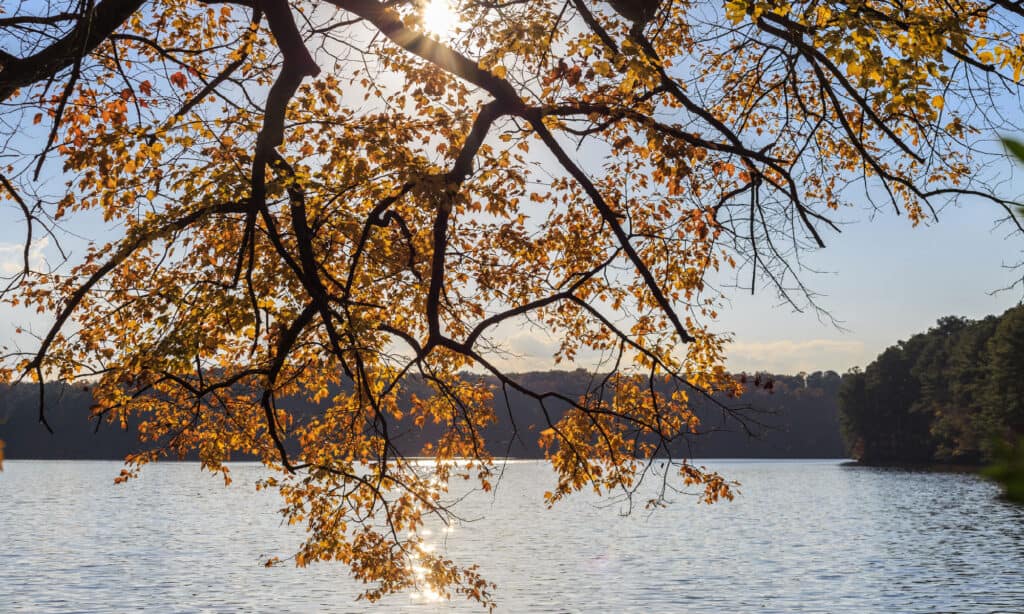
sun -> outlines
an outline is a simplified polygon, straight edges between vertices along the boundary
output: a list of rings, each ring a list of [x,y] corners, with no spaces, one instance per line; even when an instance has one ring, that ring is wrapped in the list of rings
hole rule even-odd
[[[423,7],[421,16],[423,24],[426,30],[438,36],[443,37],[450,35],[459,23],[459,17],[450,0],[428,0]]]

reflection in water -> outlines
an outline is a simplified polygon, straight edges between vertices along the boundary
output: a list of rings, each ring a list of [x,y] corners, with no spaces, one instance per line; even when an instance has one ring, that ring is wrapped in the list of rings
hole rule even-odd
[[[415,601],[438,602],[442,600],[442,595],[431,585],[427,579],[427,569],[421,565],[416,564],[412,567],[417,579],[417,590],[410,593],[410,599]],[[425,544],[420,548],[426,553],[432,552],[434,548],[428,544]]]
[[[912,472],[840,466],[837,462],[713,461],[710,467],[744,484],[737,500],[705,507],[682,495],[669,508],[625,517],[585,493],[547,511],[541,497],[555,479],[546,466],[525,461],[508,464],[495,494],[470,497],[458,510],[465,521],[447,527],[435,518],[416,534],[426,549],[461,563],[478,562],[486,578],[496,582],[499,612],[717,612],[734,611],[785,612],[1024,612],[1024,509],[1000,501],[997,488],[973,475]],[[340,565],[322,564],[299,570],[288,566],[263,569],[260,560],[293,552],[302,535],[292,527],[282,527],[275,493],[255,493],[249,485],[263,473],[258,465],[236,465],[231,488],[189,463],[148,466],[139,481],[114,487],[118,463],[10,461],[0,476],[0,609],[4,612],[222,612],[255,611],[310,612],[476,612],[480,609],[459,598],[447,603],[426,582],[429,572],[421,566],[423,583],[414,593],[388,597],[375,606],[353,600],[362,589]]]
[[[433,535],[433,530],[427,527],[422,527],[416,531],[407,533],[408,540],[413,544],[413,550],[408,554],[410,566],[415,576],[416,590],[409,592],[410,600],[431,603],[444,601],[444,596],[428,578],[428,568],[424,566],[425,560],[428,556],[435,552],[436,546],[425,539]],[[439,478],[434,477],[429,479],[430,489],[427,494],[434,495],[441,495],[444,484]],[[432,461],[419,461],[420,468],[425,472],[424,476],[428,477],[436,473],[436,463]],[[424,506],[420,505],[419,510],[425,519],[431,518]],[[451,526],[450,521],[446,519],[445,529]]]

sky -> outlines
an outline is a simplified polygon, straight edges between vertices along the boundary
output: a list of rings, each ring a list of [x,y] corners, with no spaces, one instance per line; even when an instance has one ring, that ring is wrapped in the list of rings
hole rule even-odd
[[[866,197],[849,194],[853,207],[839,213],[847,221],[841,234],[825,234],[826,249],[804,253],[805,272],[802,281],[818,295],[818,302],[838,324],[811,312],[796,312],[764,284],[754,293],[734,289],[712,330],[731,335],[727,366],[734,371],[769,371],[777,373],[823,370],[843,372],[854,366],[864,366],[886,347],[928,328],[941,316],[956,315],[977,318],[1000,313],[1017,304],[1024,295],[1020,285],[997,293],[1024,275],[1024,270],[1006,268],[1024,259],[1024,238],[1010,235],[1009,226],[994,223],[1006,214],[988,203],[966,203],[941,210],[938,218],[914,229],[905,216],[896,216],[891,209],[875,212],[866,205]],[[551,356],[558,345],[541,331],[532,328],[504,327],[506,345],[515,355],[499,362],[506,368],[517,371],[553,368]],[[0,277],[18,269],[22,256],[24,227],[15,203],[0,199]],[[47,316],[0,306],[0,346],[32,348],[31,334],[46,330]],[[69,230],[89,239],[110,236],[101,222],[93,218],[75,221]],[[30,249],[33,264],[58,260],[54,242],[44,239]],[[1023,192],[1011,179],[1000,186],[1002,194]],[[84,250],[81,240],[72,240],[65,246],[80,254]],[[14,329],[28,330],[17,340]]]
[[[1024,273],[1004,268],[1022,259],[1020,236],[1008,237],[1009,228],[993,224],[1000,215],[992,206],[979,204],[944,209],[937,223],[913,228],[906,218],[887,213],[846,226],[843,233],[830,239],[828,248],[807,256],[809,264],[822,273],[804,275],[805,282],[821,295],[818,302],[840,323],[841,328],[810,313],[797,313],[765,292],[752,296],[742,293],[733,296],[731,308],[724,310],[719,324],[736,336],[729,355],[732,370],[764,370],[786,373],[831,369],[841,373],[854,366],[865,366],[886,347],[932,326],[937,319],[948,314],[976,318],[1000,313],[1017,304],[1023,295],[1019,286],[998,292]]]
[[[1001,213],[986,203],[948,207],[939,213],[939,221],[913,228],[907,219],[883,210],[871,220],[866,209],[844,211],[850,222],[839,235],[826,236],[827,249],[805,253],[805,262],[819,273],[806,272],[804,280],[839,325],[808,312],[799,313],[779,299],[767,286],[754,292],[734,290],[714,329],[735,337],[729,347],[727,366],[734,371],[767,371],[778,373],[823,370],[845,371],[854,366],[866,366],[882,349],[929,327],[945,314],[978,318],[1002,312],[1018,303],[1024,295],[1020,286],[995,293],[1024,274],[1004,267],[1024,259],[1024,239],[1009,235],[1009,227],[994,224]],[[504,330],[507,346],[515,355],[502,362],[505,367],[516,371],[552,369],[551,355],[557,345],[539,329],[509,327]],[[0,272],[8,273],[21,264],[23,226],[10,202],[0,207]],[[17,326],[39,333],[48,320],[42,315],[0,307],[0,346],[11,346]],[[43,257],[56,262],[55,247],[44,238],[31,249],[33,264],[41,264]],[[86,236],[101,234],[102,225],[92,220],[73,229]],[[32,341],[24,338],[17,344],[26,348]]]
[[[817,302],[836,322],[809,311],[797,312],[766,286],[754,292],[734,290],[712,330],[734,336],[729,346],[727,367],[732,371],[765,371],[788,374],[829,369],[841,373],[855,366],[864,367],[887,347],[931,327],[942,316],[953,315],[977,318],[1000,313],[1019,303],[1024,293],[1020,286],[998,291],[1013,284],[1024,272],[1005,268],[1023,259],[1024,238],[1009,235],[1009,227],[995,223],[1002,215],[990,205],[979,204],[947,208],[939,214],[939,221],[914,228],[907,219],[884,211],[871,220],[866,210],[845,212],[848,219],[860,218],[844,227],[841,235],[826,236],[827,248],[805,254],[805,264],[819,272],[806,272],[802,280],[818,295]],[[505,328],[507,347],[520,356],[505,361],[504,365],[518,371],[550,368],[550,356],[558,345],[540,330],[528,328]]]

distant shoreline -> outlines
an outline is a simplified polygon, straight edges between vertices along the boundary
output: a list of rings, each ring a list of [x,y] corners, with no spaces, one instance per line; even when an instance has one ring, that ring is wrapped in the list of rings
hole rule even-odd
[[[842,466],[873,468],[878,469],[894,469],[908,471],[916,471],[942,473],[978,473],[986,466],[982,464],[948,463],[918,463],[896,462],[881,462],[873,463],[854,460],[850,460]]]

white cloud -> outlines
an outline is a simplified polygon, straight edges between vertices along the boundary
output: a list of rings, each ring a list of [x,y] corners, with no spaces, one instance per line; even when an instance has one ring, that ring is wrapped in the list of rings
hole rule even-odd
[[[511,372],[519,372],[550,369],[554,367],[552,356],[557,349],[557,345],[551,336],[540,330],[528,330],[524,328],[511,332],[520,327],[507,326],[499,326],[495,334],[490,335],[490,339],[498,346],[492,351],[487,353],[488,360],[501,369]]]
[[[819,338],[802,340],[776,340],[752,342],[737,341],[727,345],[727,367],[734,372],[767,371],[780,374],[795,374],[802,371],[809,372],[831,370],[842,373],[855,365],[864,365],[872,360],[877,352],[860,340]],[[544,330],[523,326],[500,326],[491,337],[504,351],[488,353],[488,359],[494,365],[511,372],[518,372],[553,369],[593,368],[610,357],[584,349],[577,356],[574,364],[555,364],[552,358],[558,347],[558,341]],[[606,361],[600,368],[609,368]]]
[[[24,244],[0,243],[0,275],[10,275],[20,272],[24,265]],[[46,260],[44,252],[49,243],[49,237],[44,237],[32,242],[29,252],[29,266],[38,271],[45,268]]]
[[[603,357],[597,352],[582,347],[572,363],[567,362],[555,363],[554,358],[561,341],[540,327],[525,325],[521,322],[500,324],[488,337],[497,346],[491,351],[485,352],[488,362],[508,372],[522,372],[552,370],[552,369],[569,370],[581,367],[588,369],[607,361],[607,356]]]
[[[770,371],[776,373],[794,374],[803,371],[833,370],[842,373],[852,366],[869,362],[873,357],[862,341],[833,339],[811,339],[802,341],[782,340],[759,342],[735,342],[730,344],[727,349],[729,368],[733,371]]]
[[[555,352],[557,346],[549,335],[539,332],[524,332],[510,336],[504,340],[504,344],[509,348],[509,350],[526,358],[539,358],[543,357],[548,358]]]

